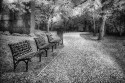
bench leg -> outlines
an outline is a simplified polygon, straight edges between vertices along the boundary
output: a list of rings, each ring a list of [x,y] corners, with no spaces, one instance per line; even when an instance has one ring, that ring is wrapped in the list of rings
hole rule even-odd
[[[14,61],[14,73],[16,69],[16,68],[18,64],[18,62]]]
[[[24,61],[26,65],[26,73],[28,70],[28,64],[29,60],[26,60]]]
[[[41,57],[42,57],[41,53],[39,53],[39,62],[41,62]]]
[[[15,61],[14,64],[14,73],[15,71],[17,66],[20,61]],[[24,61],[26,65],[26,71],[28,71],[28,61],[30,61],[30,59],[28,60],[24,60]]]
[[[53,51],[53,45],[52,47],[52,53]]]
[[[60,42],[58,42],[58,47],[60,44]]]
[[[39,54],[39,62],[41,62],[41,54]]]
[[[46,49],[45,48],[46,56],[47,58],[48,52],[47,54],[48,50]]]
[[[57,47],[55,43],[55,45],[55,50]]]
[[[62,41],[62,46],[63,44],[63,39]]]
[[[14,71],[13,69],[14,73],[16,69],[16,65],[14,63]]]

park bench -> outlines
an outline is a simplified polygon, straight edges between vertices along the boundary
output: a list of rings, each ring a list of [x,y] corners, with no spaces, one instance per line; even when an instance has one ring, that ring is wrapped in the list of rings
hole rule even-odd
[[[45,38],[39,35],[38,36],[37,34],[38,38],[34,38],[35,42],[36,42],[37,50],[39,51],[44,50],[46,52],[46,56],[47,58],[48,51],[51,47],[52,49],[52,53],[53,51],[54,44],[48,43],[45,41]],[[40,56],[41,58],[41,55]],[[41,62],[41,59],[40,60]]]
[[[32,47],[31,49],[30,41],[26,40],[25,40],[15,43],[8,44],[10,48],[13,58],[14,72],[16,68],[20,61],[24,61],[26,65],[26,71],[28,71],[28,62],[32,60],[30,59],[35,55],[36,55],[37,52],[33,52]]]
[[[47,38],[49,43],[51,43],[55,44],[55,49],[57,44],[58,46],[62,40],[59,38],[58,39],[54,38],[53,38],[51,33],[46,33]]]

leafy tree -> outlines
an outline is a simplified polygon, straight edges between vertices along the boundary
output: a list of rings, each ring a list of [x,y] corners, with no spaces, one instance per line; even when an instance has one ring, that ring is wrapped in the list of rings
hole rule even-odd
[[[114,14],[107,20],[106,24],[109,26],[107,31],[111,33],[119,33],[120,37],[123,33],[124,31],[125,33],[125,11],[124,10],[122,11],[116,10],[112,13]]]
[[[78,18],[79,19],[79,22],[75,22],[78,23],[84,23],[85,20],[89,22],[94,25],[93,30],[94,28],[94,35],[95,35],[97,31],[96,28],[96,21],[102,18],[102,26],[100,28],[99,39],[100,41],[103,37],[105,33],[104,34],[105,28],[105,24],[107,20],[107,18],[111,17],[113,15],[112,13],[116,10],[122,11],[125,7],[125,5],[124,7],[125,1],[123,0],[34,0],[16,0],[18,1],[11,4],[7,4],[6,0],[2,1],[12,10],[16,10],[17,11],[19,10],[23,12],[24,13],[28,12],[31,13],[31,34],[34,30],[35,26],[35,21],[37,25],[43,24],[41,23],[47,23],[47,31],[49,31],[49,29],[53,24],[54,26],[53,19],[54,17],[55,19],[58,14],[61,17],[60,22],[62,22],[64,26],[62,27],[67,27],[68,23],[70,26],[70,19],[72,23],[74,18]],[[31,4],[31,8],[30,5],[27,5],[27,3],[29,3]],[[85,12],[87,12],[88,16],[87,17]],[[78,17],[82,17],[82,19],[81,19]],[[121,30],[120,28],[119,31]],[[63,22],[62,20],[63,18]],[[93,19],[93,23],[92,21]],[[37,26],[39,27],[41,26]]]
[[[123,4],[125,4],[125,1],[121,0],[106,0],[104,1],[102,0],[102,9],[101,7],[102,11],[102,14],[101,12],[102,18],[102,25],[100,29],[99,38],[98,37],[99,40],[103,39],[105,28],[105,24],[107,17],[114,15],[112,13],[116,10],[121,10],[119,11],[123,10],[124,6]]]
[[[9,9],[14,11],[17,10],[15,11],[20,11],[20,14],[22,11],[23,14],[28,12],[28,13],[32,14],[29,16],[31,16],[30,20],[31,18],[31,24],[30,33],[34,33],[35,25],[35,21],[38,25],[44,20],[46,21],[50,16],[51,14],[51,7],[52,9],[51,3],[55,0],[46,1],[48,0],[19,0],[8,3],[6,0],[3,1],[5,6],[9,8]],[[43,19],[44,18],[45,18],[47,19]],[[37,7],[37,11],[36,9]],[[38,9],[39,7],[39,11]]]

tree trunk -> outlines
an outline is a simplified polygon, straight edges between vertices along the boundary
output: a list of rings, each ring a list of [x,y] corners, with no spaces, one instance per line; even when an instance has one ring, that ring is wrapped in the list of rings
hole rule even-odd
[[[40,30],[40,24],[37,24],[37,29]]]
[[[48,20],[47,27],[47,32],[49,32],[50,22]]]
[[[2,13],[2,8],[3,0],[0,0],[0,13]]]
[[[57,31],[57,35],[61,38],[62,42],[62,46],[63,44],[63,28],[58,28]]]
[[[95,14],[93,12],[93,22],[94,26],[93,27],[94,31],[93,32],[93,36],[96,36],[96,32],[95,21],[95,17],[94,19]]]
[[[102,40],[104,36],[105,32],[105,28],[106,16],[103,16],[102,19],[102,25],[99,32],[98,40]]]
[[[52,17],[51,14],[48,20],[47,27],[47,32],[51,31],[50,30],[52,19]]]
[[[123,33],[122,26],[120,28],[119,34],[121,37]]]
[[[31,2],[31,16],[30,23],[31,21],[30,28],[30,34],[34,33],[35,27],[35,1],[33,0]]]

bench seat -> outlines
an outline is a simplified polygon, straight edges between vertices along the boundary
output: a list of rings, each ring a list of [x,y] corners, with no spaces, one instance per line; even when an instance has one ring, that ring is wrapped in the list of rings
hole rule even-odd
[[[44,44],[44,45],[39,47],[39,49],[48,49],[53,45],[51,44],[48,43]]]
[[[17,60],[23,59],[27,59],[27,58],[31,59],[33,57],[37,54],[39,53],[37,52],[31,52],[29,53],[22,55],[24,56],[17,57]]]

